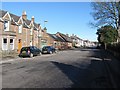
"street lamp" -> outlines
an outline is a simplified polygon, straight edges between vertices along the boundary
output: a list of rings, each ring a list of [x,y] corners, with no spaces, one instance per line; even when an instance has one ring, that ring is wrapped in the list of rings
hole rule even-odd
[[[44,22],[44,29],[45,27],[45,23],[49,22],[46,20]]]

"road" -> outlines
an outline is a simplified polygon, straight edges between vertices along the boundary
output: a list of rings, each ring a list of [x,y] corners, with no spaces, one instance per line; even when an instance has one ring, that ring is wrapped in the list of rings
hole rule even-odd
[[[73,49],[75,50],[71,50],[61,51],[55,54],[49,55],[50,54],[41,55],[43,56],[38,56],[31,58],[20,58],[17,60],[6,62],[2,64],[2,87],[5,88],[107,88],[111,87],[111,84],[109,79],[108,76],[107,70],[103,61],[101,51],[97,49]]]

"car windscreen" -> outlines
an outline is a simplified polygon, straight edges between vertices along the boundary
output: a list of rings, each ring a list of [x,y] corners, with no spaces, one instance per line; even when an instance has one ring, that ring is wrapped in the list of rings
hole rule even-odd
[[[22,51],[28,51],[28,49],[31,49],[29,47],[25,47],[20,50]]]
[[[50,46],[46,46],[44,47],[43,48],[43,49],[50,48]]]

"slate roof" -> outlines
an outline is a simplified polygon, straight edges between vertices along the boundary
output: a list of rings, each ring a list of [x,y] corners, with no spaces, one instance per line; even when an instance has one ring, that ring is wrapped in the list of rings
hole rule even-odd
[[[56,32],[67,42],[72,42],[72,39],[68,36],[59,32]]]
[[[0,18],[2,18],[7,12],[7,11],[0,10]]]
[[[78,40],[76,39],[83,40],[78,37],[76,36],[71,36],[71,40],[72,39]]]
[[[33,25],[34,23],[34,29],[37,30],[37,28],[38,28],[40,24],[38,24],[34,22]]]
[[[38,28],[40,26],[34,22],[35,23],[33,23],[36,28]]]
[[[31,21],[27,19],[28,20],[26,20],[22,18],[24,22],[28,25],[30,25]]]
[[[18,22],[18,21],[20,17],[20,16],[15,15],[10,13],[10,16],[16,21],[14,22]]]
[[[55,40],[58,41],[65,42],[65,40],[59,37],[55,34],[52,34],[46,33]]]
[[[0,21],[1,22],[3,22],[1,18]]]
[[[15,15],[11,13],[9,13],[11,17],[12,19],[13,17],[11,24],[16,25],[15,21],[16,22],[18,22],[18,21],[20,18],[20,16]],[[28,28],[29,28],[28,25],[30,25],[31,21],[31,20],[26,19],[28,20],[26,20],[22,18],[23,20],[23,27]],[[2,18],[7,12],[8,11],[0,10],[0,18]],[[39,26],[40,25],[34,22],[34,30],[38,30],[37,29]],[[1,22],[3,21],[1,20],[0,20]],[[13,21],[13,19],[14,19],[14,20]]]
[[[25,23],[27,22],[23,22],[23,27],[25,28],[29,28],[29,26]]]

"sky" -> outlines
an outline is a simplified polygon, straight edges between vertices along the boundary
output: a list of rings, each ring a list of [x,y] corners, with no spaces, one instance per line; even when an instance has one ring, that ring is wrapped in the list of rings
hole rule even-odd
[[[16,15],[21,16],[23,11],[26,11],[27,15],[27,19],[31,20],[31,17],[34,16],[35,18],[35,22],[41,24],[42,28],[47,27],[47,32],[53,34],[60,32],[66,34],[72,35],[73,34],[78,36],[82,39],[93,41],[97,41],[96,28],[91,28],[89,24],[90,21],[93,21],[93,19],[92,15],[89,14],[93,11],[91,6],[91,2],[2,2],[2,6],[0,8],[1,9],[9,12]],[[48,22],[47,21],[44,25],[44,21],[47,20]]]

